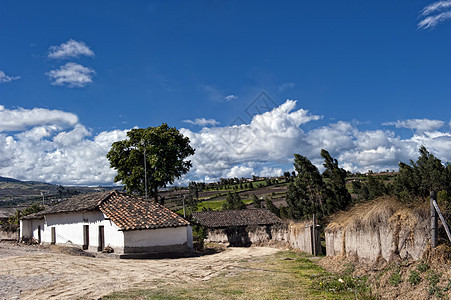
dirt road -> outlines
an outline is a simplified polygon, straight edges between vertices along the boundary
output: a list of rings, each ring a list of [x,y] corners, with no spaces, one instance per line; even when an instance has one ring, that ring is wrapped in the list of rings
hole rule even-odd
[[[24,251],[20,248],[14,256],[14,250],[9,249],[8,255],[0,255],[0,299],[61,299],[86,298],[97,299],[112,292],[133,288],[153,288],[163,285],[193,282],[207,280],[224,272],[232,273],[237,269],[240,260],[269,255],[276,253],[277,249],[262,247],[253,247],[251,248],[230,248],[220,253],[198,257],[174,259],[136,260],[123,260],[104,258],[95,258],[75,256],[58,253],[51,253],[43,251]]]

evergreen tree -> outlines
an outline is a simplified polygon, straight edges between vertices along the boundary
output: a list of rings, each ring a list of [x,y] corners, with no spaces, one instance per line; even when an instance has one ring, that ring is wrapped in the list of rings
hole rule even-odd
[[[234,193],[228,192],[227,196],[226,197],[226,201],[223,205],[223,210],[243,209],[247,208],[246,207],[245,203],[242,201],[240,196],[235,192]]]
[[[321,149],[321,155],[324,159],[324,164],[325,170],[322,174],[326,174],[329,179],[324,187],[330,191],[323,191],[323,194],[327,194],[325,201],[326,203],[325,208],[327,215],[337,210],[343,209],[347,207],[351,202],[351,196],[348,191],[346,187],[346,176],[347,174],[345,170],[341,168],[339,168],[337,160],[332,158],[327,150]]]
[[[266,207],[269,211],[273,213],[279,217],[280,217],[280,212],[279,208],[278,208],[274,205],[272,201],[267,198],[265,198],[265,203]]]
[[[417,161],[415,162],[411,160],[409,165],[401,162],[399,165],[399,174],[396,179],[395,188],[396,194],[402,199],[409,201],[415,198],[428,198],[430,191],[445,191],[449,194],[451,194],[451,169],[448,162],[446,166],[442,164],[440,159],[429,153],[425,147],[421,146],[419,150],[420,154]],[[403,195],[408,195],[411,197],[403,197]]]
[[[254,193],[253,195],[253,204],[255,208],[261,208],[261,201]]]
[[[309,217],[312,213],[316,213],[320,212],[324,215],[324,208],[322,196],[323,182],[320,174],[317,168],[310,161],[307,157],[295,154],[294,164],[297,174],[294,183],[289,183],[286,199],[289,209],[294,218],[300,219]]]

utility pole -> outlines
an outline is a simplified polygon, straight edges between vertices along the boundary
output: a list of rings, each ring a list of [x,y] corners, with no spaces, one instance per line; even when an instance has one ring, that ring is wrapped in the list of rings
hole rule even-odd
[[[430,201],[431,221],[431,244],[432,248],[435,248],[437,245],[437,229],[438,225],[437,218],[437,212],[434,206],[434,202],[436,198],[436,193],[435,191],[431,191],[430,194]]]
[[[184,194],[183,199],[183,212],[184,218],[186,218],[185,209],[185,197],[186,197]]]

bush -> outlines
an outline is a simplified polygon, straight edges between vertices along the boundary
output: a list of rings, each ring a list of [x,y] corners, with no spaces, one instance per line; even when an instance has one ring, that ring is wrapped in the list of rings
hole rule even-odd
[[[397,286],[402,282],[402,276],[400,272],[400,268],[398,266],[393,272],[390,277],[389,281],[391,285],[396,287]]]
[[[411,271],[410,276],[409,274],[408,282],[412,285],[416,285],[421,282],[421,278],[418,272],[414,271]]]

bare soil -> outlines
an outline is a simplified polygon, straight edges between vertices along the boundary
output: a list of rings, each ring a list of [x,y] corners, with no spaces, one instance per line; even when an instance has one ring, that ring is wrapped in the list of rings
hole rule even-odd
[[[197,257],[174,259],[133,260],[122,260],[106,258],[79,256],[78,250],[71,253],[65,249],[36,246],[17,245],[9,243],[0,243],[0,299],[7,299],[97,299],[112,292],[138,288],[143,289],[157,288],[162,285],[186,283],[195,284],[228,272],[232,273],[239,268],[239,261],[274,254],[280,250],[266,247],[231,248],[219,253]]]

